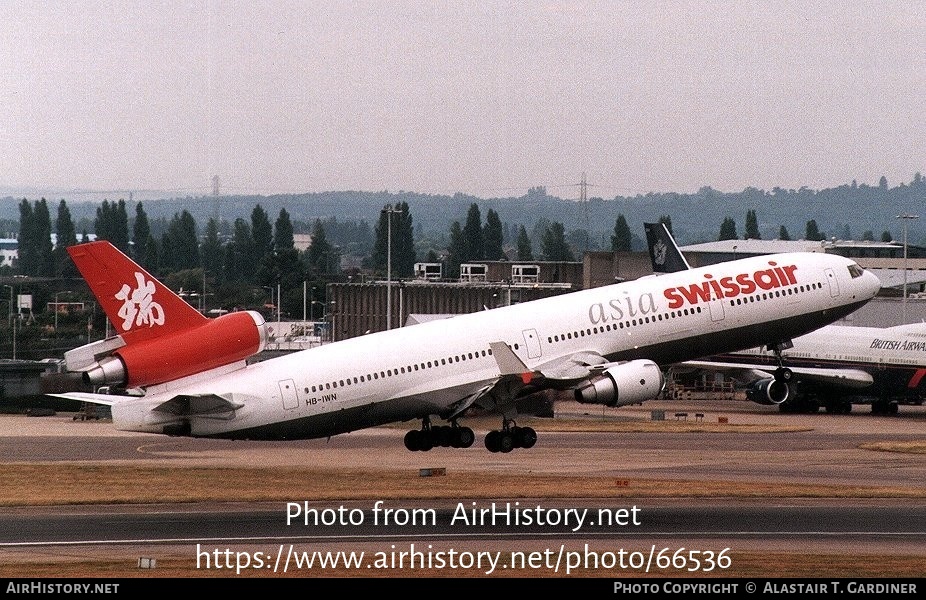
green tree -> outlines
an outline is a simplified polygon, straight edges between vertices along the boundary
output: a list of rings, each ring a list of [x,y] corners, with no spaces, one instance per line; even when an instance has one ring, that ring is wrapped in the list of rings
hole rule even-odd
[[[574,261],[574,256],[566,240],[563,223],[553,222],[547,230],[543,238],[543,243],[542,250],[544,259],[549,261],[566,262]]]
[[[282,297],[279,302],[283,310],[289,314],[296,314],[297,302],[301,303],[302,284],[305,279],[303,264],[294,245],[293,227],[288,212],[282,207],[274,226],[274,252],[272,256],[273,264],[272,269],[275,281],[280,285],[280,292]]]
[[[718,237],[718,241],[731,240],[739,239],[738,238],[735,221],[732,217],[726,217],[721,224],[720,231]]]
[[[272,253],[274,241],[273,228],[270,222],[267,212],[258,203],[251,212],[251,230],[253,238],[253,248],[255,265],[263,265],[265,257]]]
[[[124,199],[120,199],[114,206],[113,220],[112,243],[125,253],[130,253],[129,244],[128,220],[126,204]]]
[[[219,283],[223,282],[223,274],[224,250],[219,237],[218,223],[215,218],[210,218],[207,223],[205,237],[201,246],[202,266],[206,276]]]
[[[51,222],[49,209],[46,201],[43,197],[40,201],[36,202],[33,210],[35,243],[36,253],[36,261],[34,275],[45,277],[55,277],[55,264],[54,249],[51,240]]]
[[[274,249],[278,252],[286,250],[294,249],[294,235],[293,226],[289,214],[285,208],[281,208],[279,215],[275,223],[274,230]]]
[[[158,266],[158,274],[164,276],[176,270],[175,257],[175,250],[169,234],[166,230],[161,236],[159,245]]]
[[[611,241],[611,250],[615,252],[623,252],[632,250],[632,235],[627,222],[623,214],[619,214],[616,220]]]
[[[146,213],[141,202],[136,205],[136,212],[133,224],[133,232],[132,237],[134,258],[144,267],[149,268],[147,261],[148,257],[147,244],[151,236],[150,224]]]
[[[451,278],[458,278],[460,274],[460,265],[464,262],[463,258],[465,249],[462,227],[460,225],[459,221],[454,221],[451,226],[449,234],[449,241],[447,259],[447,276]]]
[[[818,230],[818,226],[815,220],[811,218],[806,224],[805,235],[805,239],[809,241],[820,241],[824,239],[824,234]]]
[[[155,272],[160,270],[160,255],[158,243],[152,235],[149,235],[146,243],[145,244],[145,256],[141,264],[150,272]]]
[[[758,226],[757,216],[755,210],[748,210],[746,215],[744,239],[761,239],[761,237]]]
[[[125,202],[121,199],[117,202],[110,202],[106,200],[97,209],[94,224],[94,230],[98,239],[108,240],[119,249],[125,253],[129,253],[128,221]]]
[[[244,219],[239,217],[234,221],[232,240],[226,245],[225,254],[225,281],[254,284],[255,280],[256,264],[254,260],[254,240],[249,223]]]
[[[874,241],[874,235],[872,230],[866,230],[863,234],[863,241]]]
[[[492,209],[488,209],[486,216],[486,221],[483,230],[483,239],[486,259],[496,261],[506,259],[503,244],[504,235],[502,223],[497,213]]]
[[[787,230],[784,225],[780,225],[779,236],[779,240],[786,241],[790,241],[791,239],[789,232]]]
[[[483,260],[485,256],[484,247],[484,241],[481,220],[481,214],[478,205],[474,203],[471,204],[467,214],[467,218],[462,230],[464,247],[463,254],[463,261],[466,262]]]
[[[170,269],[179,271],[180,270],[194,269],[201,266],[197,229],[194,218],[186,209],[179,214],[175,214],[170,223],[167,234],[169,241],[172,259]]]
[[[893,238],[891,232],[887,230],[886,230],[882,232],[881,237],[881,241],[884,242],[892,242]]]
[[[517,247],[517,260],[522,261],[529,261],[533,260],[531,241],[523,224],[519,227],[516,245]]]
[[[311,236],[311,244],[306,252],[306,260],[311,277],[317,278],[321,275],[328,275],[332,270],[332,261],[333,247],[328,240],[325,229],[320,220],[316,219]]]
[[[78,276],[77,269],[67,253],[67,248],[77,244],[76,230],[68,207],[64,199],[61,199],[58,206],[56,222],[56,243],[54,251],[55,276],[61,278],[70,278]]]
[[[414,236],[411,213],[407,203],[401,202],[394,205],[387,205],[380,211],[380,218],[375,230],[375,237],[372,261],[374,269],[378,272],[385,273],[389,257],[389,242],[391,230],[391,262],[393,274],[403,278],[413,275],[415,259]]]
[[[19,273],[25,275],[34,275],[36,271],[38,262],[37,252],[38,254],[34,213],[32,205],[27,199],[23,198],[19,205],[19,218],[20,228],[18,240],[17,259],[16,267]]]
[[[393,224],[396,228],[393,232],[393,264],[394,274],[398,277],[411,277],[414,273],[414,265],[416,261],[413,222],[409,206],[406,202],[401,202],[396,206],[401,210]]]

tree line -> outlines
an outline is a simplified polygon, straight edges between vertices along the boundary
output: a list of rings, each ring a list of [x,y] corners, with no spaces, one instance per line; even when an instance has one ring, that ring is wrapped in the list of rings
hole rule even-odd
[[[390,238],[392,274],[398,278],[413,276],[415,262],[444,262],[446,277],[457,278],[460,264],[480,261],[519,260],[575,261],[583,250],[592,249],[582,231],[566,232],[564,224],[539,217],[530,232],[523,224],[512,226],[503,224],[496,210],[489,208],[483,221],[480,205],[471,202],[464,222],[453,221],[445,239],[431,242],[427,250],[414,228],[410,206],[404,201],[384,207],[372,232],[364,220],[359,224],[317,219],[310,225],[292,221],[286,208],[281,208],[274,221],[260,204],[254,205],[249,218],[239,217],[229,224],[210,217],[203,232],[190,212],[182,209],[169,220],[153,228],[142,202],[136,203],[131,220],[125,201],[104,201],[97,208],[92,230],[97,239],[107,239],[157,277],[172,277],[188,289],[202,288],[203,280],[214,286],[233,285],[298,288],[304,280],[315,282],[316,287],[342,274],[342,255],[358,256],[361,267],[377,276],[385,276]],[[44,198],[33,203],[23,198],[19,206],[19,257],[14,272],[28,276],[66,278],[78,276],[64,248],[91,238],[85,229],[78,235],[66,201],[59,201],[53,227],[48,204]],[[629,251],[640,248],[623,213],[616,216],[610,242],[611,251]],[[746,211],[744,239],[762,239],[755,209]],[[736,220],[728,215],[720,225],[717,240],[738,239]],[[295,248],[294,235],[297,229],[311,232],[311,245],[302,253]],[[827,239],[813,218],[807,222],[803,239],[813,240]],[[780,225],[778,239],[792,239],[784,225]],[[671,215],[658,218],[672,229]],[[889,230],[881,233],[881,241],[892,240]],[[866,231],[862,239],[874,240],[873,231]],[[334,242],[329,239],[329,232],[335,232]]]

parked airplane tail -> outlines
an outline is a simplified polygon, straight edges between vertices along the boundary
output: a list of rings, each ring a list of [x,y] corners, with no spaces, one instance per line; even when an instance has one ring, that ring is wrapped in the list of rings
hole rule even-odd
[[[682,254],[675,241],[669,232],[667,226],[662,222],[656,223],[644,223],[648,248],[654,273],[671,273],[692,269]]]
[[[263,316],[253,311],[229,313],[215,319],[208,319],[107,241],[97,241],[70,247],[67,250],[118,333],[117,338],[100,345],[90,344],[74,355],[83,363],[84,379],[87,384],[141,387],[180,378],[243,360],[262,350],[269,336]]]

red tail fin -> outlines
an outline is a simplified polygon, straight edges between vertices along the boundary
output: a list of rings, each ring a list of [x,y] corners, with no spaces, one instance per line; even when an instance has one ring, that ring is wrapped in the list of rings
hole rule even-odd
[[[209,320],[107,241],[96,241],[67,248],[69,254],[115,328],[127,343],[149,339],[173,332],[184,330]]]

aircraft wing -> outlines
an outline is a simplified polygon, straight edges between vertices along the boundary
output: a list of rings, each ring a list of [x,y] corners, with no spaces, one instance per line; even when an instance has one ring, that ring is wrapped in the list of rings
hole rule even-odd
[[[873,384],[873,376],[864,370],[856,369],[801,367],[787,366],[789,370],[793,373],[796,379],[824,384],[850,388],[864,388]],[[775,366],[762,364],[738,363],[731,363],[716,361],[687,361],[674,366],[673,368],[705,370],[724,373],[744,383],[748,383],[774,377]]]
[[[470,406],[477,405],[490,410],[496,410],[504,413],[510,410],[517,398],[523,395],[526,389],[538,389],[568,386],[596,374],[608,365],[608,361],[602,356],[594,352],[580,352],[545,363],[534,369],[529,368],[514,353],[506,343],[500,341],[489,344],[499,368],[499,376],[489,383],[456,404],[451,418],[455,418],[467,410]]]
[[[511,350],[504,342],[493,342],[490,346],[499,365],[501,375],[521,375],[525,384],[543,381],[553,387],[557,382],[568,383],[574,383],[598,373],[611,364],[604,356],[592,351],[581,351],[539,365],[534,369],[528,368]]]
[[[611,363],[597,352],[583,351],[539,365],[537,370],[548,380],[567,382],[573,382],[587,378],[601,371]]]

